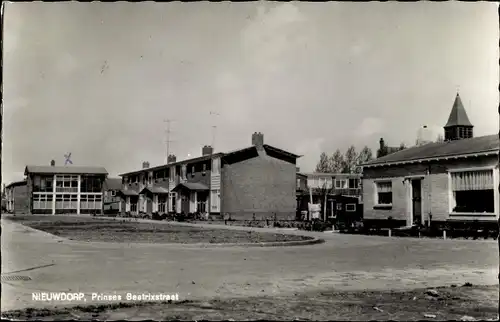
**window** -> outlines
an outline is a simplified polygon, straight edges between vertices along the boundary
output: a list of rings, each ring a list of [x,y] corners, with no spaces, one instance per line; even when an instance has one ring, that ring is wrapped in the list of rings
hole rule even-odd
[[[296,179],[296,183],[297,187],[300,187],[300,179]]]
[[[347,182],[347,180],[343,179],[336,179],[335,182],[335,188],[338,189],[342,189],[346,188]]]
[[[342,209],[342,203],[337,203],[336,207],[338,211],[341,211]]]
[[[159,195],[158,198],[158,212],[161,213],[165,213],[166,211],[166,205],[167,197],[163,195]]]
[[[473,171],[455,172],[451,173],[451,187],[452,191],[451,210],[455,213],[494,213],[494,193],[493,170],[481,170],[479,171]]]
[[[359,179],[349,179],[349,189],[358,189],[359,187]]]
[[[52,209],[53,194],[34,194],[33,197],[33,208],[36,209]]]
[[[97,193],[102,192],[102,182],[101,178],[93,176],[82,176],[80,186],[80,192],[83,193]]]
[[[198,192],[197,199],[197,211],[200,213],[206,213],[207,211],[207,200],[208,194],[205,192]]]
[[[346,212],[355,212],[356,210],[356,204],[346,204]]]
[[[388,181],[390,182],[376,182],[376,204],[379,205],[392,205],[392,182]]]
[[[56,176],[56,192],[78,192],[78,176],[76,175],[60,175]]]
[[[33,192],[53,192],[53,176],[35,176],[33,182]]]
[[[169,211],[171,212],[175,212],[176,210],[176,193],[174,192],[169,194]]]
[[[90,209],[92,210],[97,209],[101,209],[102,207],[102,195],[98,194],[82,194],[80,197],[80,209]]]
[[[138,204],[137,200],[131,200],[130,205],[130,211],[133,212],[137,212],[137,202]]]

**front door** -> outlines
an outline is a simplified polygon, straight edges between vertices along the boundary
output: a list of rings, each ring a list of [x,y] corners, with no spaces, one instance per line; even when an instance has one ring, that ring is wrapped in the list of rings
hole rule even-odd
[[[421,223],[422,211],[422,206],[421,179],[415,179],[417,180],[412,180],[412,213],[413,223],[417,223],[419,224]]]
[[[149,215],[150,214],[153,212],[153,202],[152,197],[149,197],[148,195],[146,207],[146,211]]]
[[[190,210],[190,201],[188,193],[190,192],[184,192],[182,193],[181,212],[184,212],[185,214],[189,214]]]

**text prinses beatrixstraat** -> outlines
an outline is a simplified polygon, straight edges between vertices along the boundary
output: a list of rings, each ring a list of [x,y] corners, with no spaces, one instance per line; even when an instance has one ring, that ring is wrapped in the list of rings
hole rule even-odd
[[[128,292],[123,294],[117,293],[93,293],[87,294],[83,293],[59,292],[34,292],[32,295],[32,301],[44,301],[48,302],[67,301],[81,301],[85,302],[88,300],[100,302],[105,301],[115,302],[116,301],[178,301],[180,296],[176,293],[172,294],[160,293],[132,293]]]

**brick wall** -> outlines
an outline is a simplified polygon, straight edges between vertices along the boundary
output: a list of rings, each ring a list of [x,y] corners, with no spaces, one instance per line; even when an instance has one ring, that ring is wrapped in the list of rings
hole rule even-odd
[[[364,212],[363,219],[376,219],[385,220],[391,217],[396,220],[406,220],[406,189],[402,181],[402,178],[391,178],[393,195],[392,205],[392,209],[373,209],[376,203],[375,196],[376,194],[375,179],[363,179],[363,185]]]
[[[432,221],[446,221],[449,217],[449,204],[448,169],[462,169],[474,167],[481,167],[497,165],[498,161],[497,156],[492,157],[472,158],[468,159],[443,161],[438,163],[402,165],[382,168],[364,168],[363,175],[364,219],[387,219],[390,215],[395,219],[402,220],[406,220],[408,204],[407,206],[406,188],[402,181],[405,176],[419,175],[423,175],[422,185],[423,193],[422,198],[423,206],[424,220],[428,220],[428,214],[432,213]],[[393,197],[392,209],[374,209],[375,203],[375,179],[380,179],[383,178],[390,179],[392,183]],[[430,170],[430,175],[426,175],[426,170]]]
[[[14,199],[14,213],[19,214],[26,214],[30,213],[30,198],[28,192],[27,185],[24,185],[20,186],[12,187]]]
[[[252,219],[253,212],[258,219],[268,216],[272,216],[275,212],[279,220],[284,220],[290,218],[295,218],[296,210],[296,165],[274,158],[267,156],[264,151],[259,151],[259,156],[251,159],[229,165],[225,164],[222,170],[221,212],[231,214],[231,218],[240,220],[243,219]]]

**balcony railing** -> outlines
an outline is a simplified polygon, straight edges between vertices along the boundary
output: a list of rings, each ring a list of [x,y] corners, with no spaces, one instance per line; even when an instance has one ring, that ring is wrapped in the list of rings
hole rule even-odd
[[[362,192],[361,188],[353,188],[335,189],[335,187],[332,191],[333,194],[338,194],[350,196],[358,196],[362,194]]]
[[[78,192],[78,188],[76,187],[56,187],[56,192],[67,193],[76,193]]]

